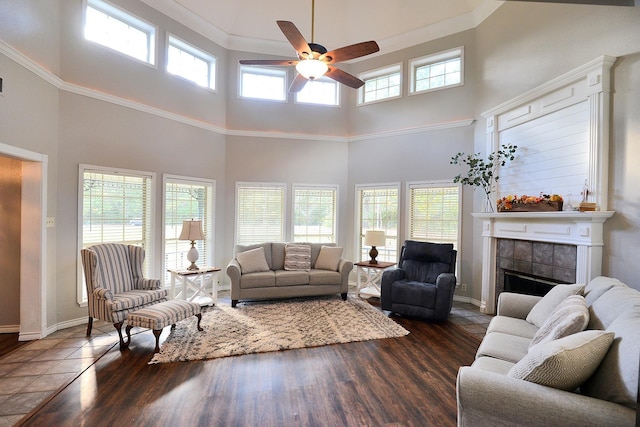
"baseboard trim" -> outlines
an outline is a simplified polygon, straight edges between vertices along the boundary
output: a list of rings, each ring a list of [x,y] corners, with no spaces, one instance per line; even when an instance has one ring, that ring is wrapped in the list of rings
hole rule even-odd
[[[15,333],[19,332],[19,325],[0,325],[0,333]]]

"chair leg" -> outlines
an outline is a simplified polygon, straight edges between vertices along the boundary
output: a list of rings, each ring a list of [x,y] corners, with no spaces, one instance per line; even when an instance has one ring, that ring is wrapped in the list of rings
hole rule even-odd
[[[91,336],[93,321],[93,317],[89,316],[88,321],[87,330],[86,334],[87,336]]]
[[[341,296],[344,301],[348,300],[347,299],[347,293],[341,293]]]
[[[118,333],[119,337],[120,349],[122,350],[127,348],[129,344],[129,342],[125,342],[123,338],[122,332],[121,327],[122,329],[123,322],[116,322],[118,323],[114,323],[114,327],[115,327]]]

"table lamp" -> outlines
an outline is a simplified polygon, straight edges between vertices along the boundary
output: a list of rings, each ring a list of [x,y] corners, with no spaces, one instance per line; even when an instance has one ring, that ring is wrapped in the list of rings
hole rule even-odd
[[[376,259],[378,252],[375,246],[385,246],[386,241],[386,237],[384,231],[380,231],[368,230],[365,234],[364,242],[365,246],[371,246],[371,249],[369,253],[370,258],[369,263],[372,264],[377,264],[378,262]]]
[[[187,260],[191,262],[190,266],[186,268],[189,270],[197,270],[200,268],[195,263],[199,257],[198,251],[195,247],[195,240],[204,240],[204,235],[202,227],[202,221],[198,220],[184,220],[179,240],[187,240],[191,241],[191,247],[187,254]]]

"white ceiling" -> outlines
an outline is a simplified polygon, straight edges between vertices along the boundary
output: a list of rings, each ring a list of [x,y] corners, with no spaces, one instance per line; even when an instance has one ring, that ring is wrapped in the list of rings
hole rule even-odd
[[[315,17],[314,42],[324,45],[329,50],[368,40],[375,40],[380,46],[382,54],[476,27],[504,2],[496,0],[315,0]],[[296,25],[308,42],[312,41],[311,30],[312,0],[142,0],[147,4],[228,49],[252,52],[261,52],[276,55],[291,55],[293,51],[276,24],[276,20],[292,21]]]

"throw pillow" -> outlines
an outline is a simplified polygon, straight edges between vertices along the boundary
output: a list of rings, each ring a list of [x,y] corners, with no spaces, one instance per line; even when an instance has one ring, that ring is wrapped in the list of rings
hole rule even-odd
[[[334,271],[338,270],[339,263],[342,255],[343,249],[342,247],[336,247],[326,246],[322,245],[318,257],[315,264],[314,268],[319,269]]]
[[[583,295],[584,284],[556,285],[533,307],[525,319],[530,323],[531,323],[540,328],[544,323],[556,306],[568,296],[573,295]]]
[[[574,391],[593,374],[607,353],[614,338],[614,333],[597,330],[588,330],[570,335],[560,339],[542,343],[531,348],[525,357],[524,357],[511,368],[507,375],[512,378],[520,379],[551,387],[568,391]]]
[[[284,270],[302,270],[309,271],[311,268],[311,249],[310,245],[304,244],[286,244],[285,249],[285,253]]]
[[[270,269],[267,263],[263,246],[249,251],[241,252],[236,254],[236,258],[241,268],[241,272],[244,274],[258,272],[269,271]]]
[[[571,295],[563,300],[552,312],[533,337],[529,345],[529,348],[537,344],[550,341],[582,331],[586,328],[589,320],[589,313],[585,298],[579,295]]]

